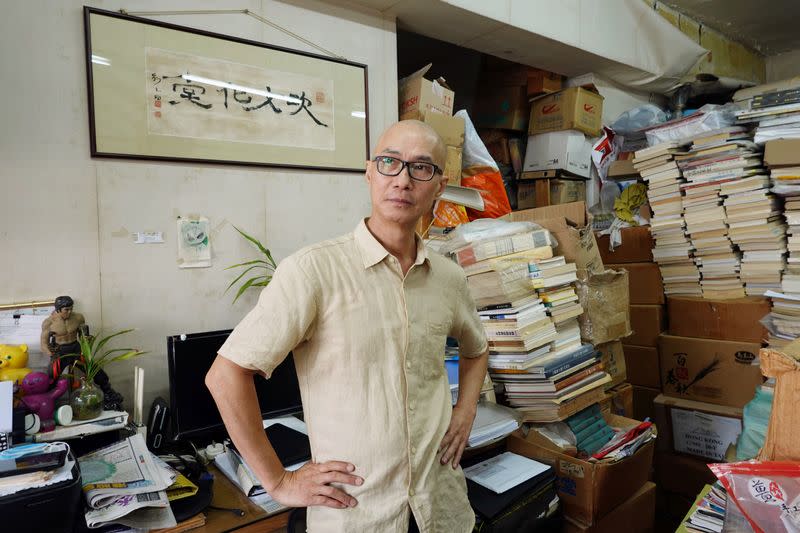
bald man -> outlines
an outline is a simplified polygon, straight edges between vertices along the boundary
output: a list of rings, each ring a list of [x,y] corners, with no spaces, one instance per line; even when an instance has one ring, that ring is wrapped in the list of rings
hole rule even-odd
[[[428,125],[417,121],[402,121],[389,128],[380,138],[365,173],[372,204],[371,215],[347,235],[305,248],[283,260],[254,308],[235,329],[221,349],[206,379],[232,440],[273,498],[289,506],[307,506],[309,532],[467,532],[473,529],[474,516],[467,499],[465,478],[458,465],[469,435],[487,365],[487,341],[461,268],[450,260],[426,251],[414,230],[416,223],[444,190],[445,145]],[[291,350],[294,354],[313,460],[295,472],[285,471],[264,433],[252,377],[255,372],[267,377]],[[447,335],[457,338],[460,344],[459,399],[453,407],[443,362],[443,353]]]

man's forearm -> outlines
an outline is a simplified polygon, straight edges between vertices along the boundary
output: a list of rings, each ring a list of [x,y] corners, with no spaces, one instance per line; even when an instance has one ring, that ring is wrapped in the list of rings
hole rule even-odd
[[[253,380],[253,373],[218,355],[206,377],[206,383],[216,403],[229,435],[237,449],[268,492],[279,483],[285,471],[263,429],[263,423]]]
[[[475,409],[480,396],[481,389],[485,378],[488,364],[488,351],[475,358],[459,358],[459,393],[456,405],[460,407],[468,407]]]

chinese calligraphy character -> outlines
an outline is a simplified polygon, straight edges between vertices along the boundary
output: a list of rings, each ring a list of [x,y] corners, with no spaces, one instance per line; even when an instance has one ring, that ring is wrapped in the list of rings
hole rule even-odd
[[[288,105],[299,105],[300,107],[295,111],[289,114],[292,115],[297,115],[300,111],[305,110],[306,112],[312,119],[316,124],[321,126],[328,127],[328,126],[320,121],[312,114],[308,108],[313,105],[310,99],[307,98],[304,90],[300,95],[292,94],[290,92],[290,97],[295,98],[302,102],[299,104],[292,102],[287,102]]]
[[[181,93],[179,94],[180,98],[187,100],[193,104],[205,109],[210,109],[214,104],[205,104],[201,103],[199,95],[203,95],[206,91],[205,87],[200,85],[179,83],[173,83],[173,92],[177,91],[177,87],[181,87]],[[181,103],[181,101],[171,100],[168,102],[172,105],[176,105]]]

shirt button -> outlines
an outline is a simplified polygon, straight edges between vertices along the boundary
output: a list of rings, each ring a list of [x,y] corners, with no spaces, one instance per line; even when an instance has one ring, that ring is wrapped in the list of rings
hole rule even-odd
[[[407,368],[411,368],[411,363],[410,361],[406,361],[406,366]]]
[[[414,496],[415,492],[413,488],[410,488],[409,491],[409,496]]]
[[[412,411],[415,409],[415,405],[414,403],[410,403],[409,406],[409,410]]]
[[[414,454],[416,453],[416,447],[412,446],[411,449],[411,453]]]

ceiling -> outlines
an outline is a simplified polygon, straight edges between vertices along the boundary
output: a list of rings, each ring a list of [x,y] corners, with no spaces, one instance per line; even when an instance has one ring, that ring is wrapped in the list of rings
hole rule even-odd
[[[740,42],[768,56],[790,51],[800,49],[800,31],[797,24],[800,19],[800,0],[768,0],[764,1],[744,0],[661,0],[662,3],[725,35],[735,41]]]

